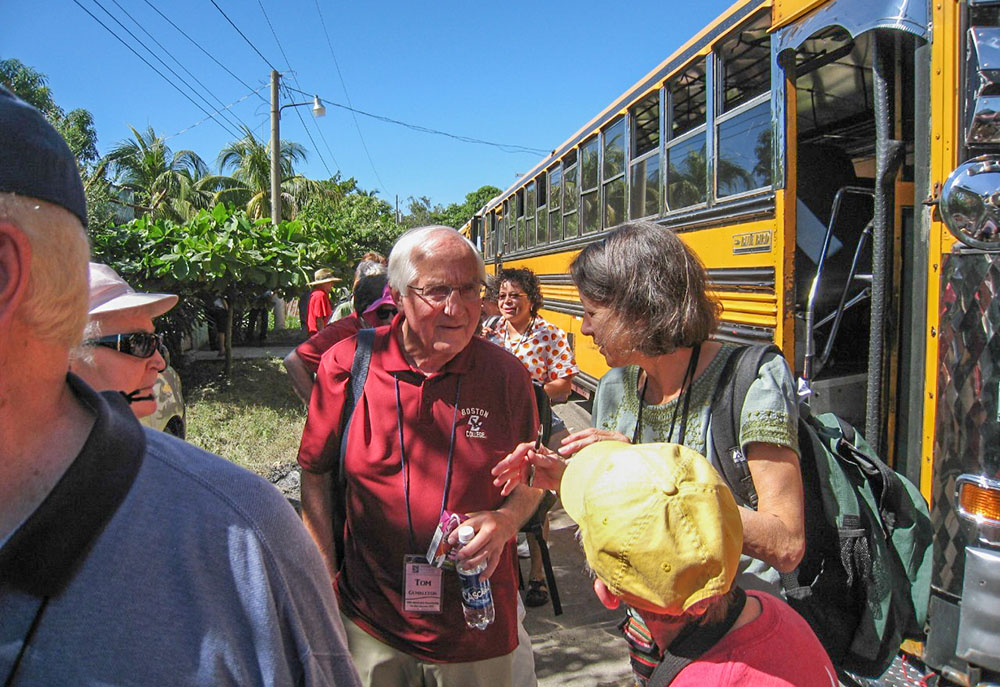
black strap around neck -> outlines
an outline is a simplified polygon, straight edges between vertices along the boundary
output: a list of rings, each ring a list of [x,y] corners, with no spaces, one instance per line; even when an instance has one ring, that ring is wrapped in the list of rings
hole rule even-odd
[[[692,386],[700,352],[700,344],[696,343],[692,349],[686,371],[683,377],[680,392],[684,395],[678,397],[672,414],[670,428],[665,440],[669,441],[673,439],[674,430],[678,416],[678,411],[682,409],[680,431],[676,443],[683,444],[686,431],[687,418],[689,407],[691,386]],[[643,410],[645,403],[644,397],[648,386],[649,374],[647,373],[642,386],[638,393],[639,408],[632,438],[632,444],[639,443]]]
[[[745,606],[747,598],[743,589],[736,588],[735,598],[724,619],[715,624],[693,624],[684,629],[663,652],[663,658],[650,677],[646,687],[666,687],[691,662],[698,659],[721,640],[732,628]]]

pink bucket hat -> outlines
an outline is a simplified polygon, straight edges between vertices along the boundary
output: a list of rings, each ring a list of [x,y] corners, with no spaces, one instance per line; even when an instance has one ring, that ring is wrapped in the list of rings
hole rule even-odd
[[[154,318],[167,312],[178,302],[178,296],[172,294],[154,293],[138,293],[130,286],[111,268],[106,265],[90,262],[89,267],[89,282],[90,286],[89,311],[90,316],[136,308],[146,309]]]

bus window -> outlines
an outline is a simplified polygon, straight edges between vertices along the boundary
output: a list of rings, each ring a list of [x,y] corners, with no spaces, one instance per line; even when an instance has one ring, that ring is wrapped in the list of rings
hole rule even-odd
[[[525,201],[524,188],[517,190],[515,195],[516,219],[516,249],[523,250],[527,245],[526,240],[524,211],[525,213]]]
[[[670,140],[667,145],[666,159],[667,177],[667,211],[704,203],[707,199],[707,176],[705,131],[706,111],[706,82],[705,63],[703,59],[689,66],[672,79],[669,85],[670,101]]]
[[[511,212],[510,203],[510,199],[503,201],[503,217],[502,217],[504,232],[504,253],[509,254],[515,247],[514,227],[512,221],[513,216]]]
[[[536,184],[536,203],[537,201],[536,218],[537,244],[542,245],[548,242],[548,214],[546,208],[547,197],[546,174],[542,173],[537,177]]]
[[[533,247],[536,243],[535,225],[536,209],[536,183],[533,181],[527,185],[525,195],[525,209],[524,216],[526,242],[525,247]]]
[[[630,195],[631,201],[630,216],[634,219],[656,215],[660,209],[660,107],[660,95],[658,90],[642,100],[630,109],[631,123],[631,183]]]
[[[595,136],[581,145],[580,162],[580,214],[581,233],[591,233],[601,230],[601,216],[599,210],[599,138]]]
[[[768,14],[735,34],[721,46],[719,53],[722,74],[721,93],[721,114],[716,118],[717,134],[716,196],[720,198],[769,186],[772,180],[770,84],[770,39],[767,33]]]
[[[579,219],[578,206],[579,202],[578,191],[578,168],[576,151],[572,151],[564,157],[564,166],[563,183],[564,189],[562,202],[564,223],[564,238],[568,239],[579,235]]]
[[[548,173],[549,198],[548,200],[550,241],[555,242],[561,240],[562,236],[561,225],[561,211],[562,171],[559,166],[555,166]]]
[[[604,206],[604,227],[609,228],[622,223],[625,219],[625,148],[624,144],[625,134],[625,118],[619,118],[616,122],[607,127],[603,132],[603,160],[602,171]]]

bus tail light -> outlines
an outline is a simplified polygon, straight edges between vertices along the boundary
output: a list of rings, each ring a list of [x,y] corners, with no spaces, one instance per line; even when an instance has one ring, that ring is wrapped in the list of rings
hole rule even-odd
[[[983,534],[991,534],[988,539],[996,543],[1000,543],[1000,499],[1000,482],[983,477],[968,475],[961,475],[956,482],[958,512],[962,517],[975,523],[979,526]]]

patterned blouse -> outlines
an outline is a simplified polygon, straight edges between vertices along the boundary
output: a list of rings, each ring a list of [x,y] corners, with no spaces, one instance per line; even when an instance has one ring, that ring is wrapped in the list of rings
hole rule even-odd
[[[503,320],[498,327],[499,331],[493,331],[488,336],[488,340],[503,347],[520,359],[528,370],[533,382],[543,384],[559,379],[576,375],[579,371],[565,332],[559,328],[536,315],[523,334],[510,336]]]

